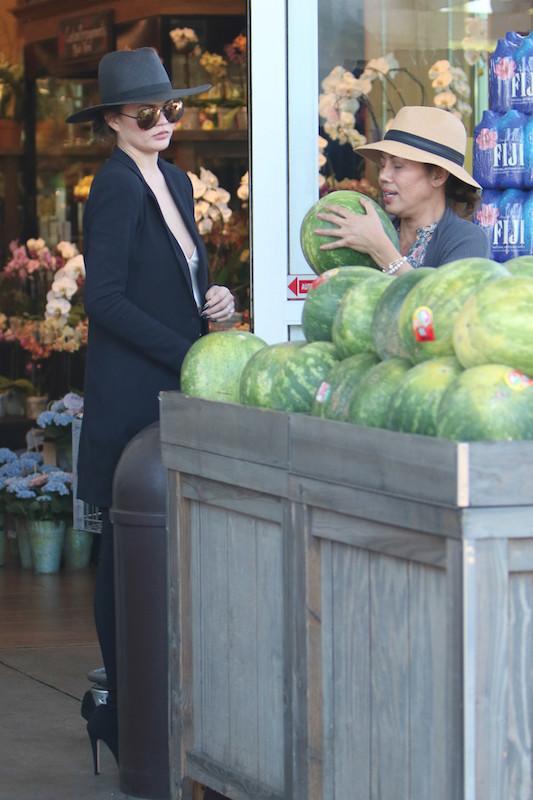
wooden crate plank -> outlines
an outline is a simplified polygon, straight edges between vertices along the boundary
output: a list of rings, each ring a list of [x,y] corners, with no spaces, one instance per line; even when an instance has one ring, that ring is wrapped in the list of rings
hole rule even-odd
[[[464,774],[464,754],[467,744],[465,719],[466,715],[464,700],[466,691],[463,678],[464,646],[467,634],[464,629],[463,616],[466,603],[463,592],[463,576],[464,558],[462,541],[451,539],[446,542],[447,549],[446,572],[446,652],[445,656],[446,670],[446,684],[441,688],[449,699],[446,718],[447,726],[445,737],[442,745],[446,752],[446,762],[449,766],[448,784],[449,798],[462,798],[464,793],[465,800],[471,797],[465,789]]]
[[[459,493],[458,484],[458,463],[457,447],[455,443],[430,437],[417,436],[376,429],[369,429],[348,424],[316,419],[305,415],[292,415],[290,419],[291,469],[295,474],[359,488],[451,506],[457,505]]]
[[[533,572],[533,538],[531,539],[518,539],[510,540],[508,544],[509,572]]]
[[[335,739],[334,674],[334,624],[333,591],[333,542],[324,538],[321,543],[321,579],[322,601],[321,619],[322,641],[322,647],[321,651],[323,683],[322,695],[323,699],[323,750],[322,754],[323,768],[323,797],[335,800],[335,761],[334,757]]]
[[[283,624],[284,612],[283,598],[282,535],[281,526],[260,520],[256,522],[257,550],[256,571],[257,593],[257,645],[258,717],[258,780],[261,785],[268,786],[282,794],[284,789],[285,781],[284,755],[285,751],[284,730]]]
[[[507,797],[519,800],[529,800],[533,795],[533,778],[532,774],[533,756],[533,577],[532,571],[511,575],[509,590],[509,710],[508,733],[508,778]]]
[[[203,609],[202,562],[202,535],[200,523],[201,516],[199,503],[189,502],[189,510],[191,535],[191,562],[190,571],[191,593],[190,607],[192,634],[192,648],[193,724],[193,739],[192,748],[202,751],[204,745],[203,724],[203,697],[202,677],[204,649]],[[185,641],[182,646],[185,647]]]
[[[449,726],[448,717],[452,699],[448,690],[448,667],[446,659],[447,636],[446,575],[445,571],[413,563],[409,564],[409,642],[410,646],[409,695],[410,704],[409,721],[409,742],[411,783],[410,800],[450,800],[450,773],[453,768],[449,761],[449,754],[445,745]]]
[[[354,488],[298,476],[289,476],[289,496],[294,501],[315,507],[329,510],[352,516],[423,533],[440,535],[451,538],[460,538],[462,534],[463,516],[464,510],[443,507]]]
[[[201,615],[201,661],[199,671],[194,680],[200,682],[202,695],[202,710],[203,752],[221,763],[229,764],[230,752],[229,661],[228,612],[228,535],[227,512],[200,506],[200,535],[202,586]]]
[[[313,511],[313,535],[367,550],[435,566],[444,567],[446,558],[445,538],[413,532],[403,528],[319,509]]]
[[[288,414],[253,408],[237,404],[228,404],[187,397],[177,392],[164,392],[160,394],[161,412],[161,439],[163,443],[200,450],[249,462],[256,462],[278,467],[288,467]]]
[[[472,443],[469,447],[470,501],[472,506],[508,506],[532,505],[533,483],[533,442],[529,441],[515,442],[484,442]]]
[[[177,471],[183,474],[198,476],[274,496],[286,497],[288,490],[288,474],[286,470],[248,461],[232,458],[171,444],[162,443],[162,454],[163,462],[167,469]]]
[[[187,760],[188,773],[197,781],[233,800],[288,800],[287,795],[278,793],[251,780],[247,776],[241,775],[227,768],[227,764],[218,762],[201,753],[189,753]]]
[[[334,543],[332,552],[333,650],[333,672],[332,676],[334,741],[333,751],[334,793],[331,797],[338,800],[348,797],[358,800],[366,800],[370,795],[370,738],[371,723],[370,660],[369,636],[370,628],[369,579],[370,554],[360,549]]]
[[[273,496],[236,486],[191,475],[187,475],[182,482],[184,496],[202,503],[215,506],[243,514],[252,516],[256,519],[266,520],[278,523],[282,522],[282,511],[279,497]]]
[[[408,564],[397,559],[370,554],[370,583],[371,633],[370,637],[371,671],[371,797],[381,800],[396,800],[410,797],[409,770],[410,763],[408,730],[409,726],[409,650],[408,607],[409,598],[408,577]]]
[[[469,540],[484,539],[500,539],[505,538],[512,540],[527,538],[533,538],[533,505],[528,506],[490,507],[464,509],[462,513],[464,537]]]
[[[257,556],[255,523],[252,518],[230,513],[228,517],[228,548],[227,552],[228,568],[228,650],[229,684],[229,759],[227,763],[230,768],[254,781],[258,781],[258,696],[259,690],[257,676]]]

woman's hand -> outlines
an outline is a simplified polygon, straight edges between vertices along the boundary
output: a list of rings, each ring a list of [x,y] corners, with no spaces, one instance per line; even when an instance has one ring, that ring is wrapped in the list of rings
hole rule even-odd
[[[205,298],[206,300],[202,310],[202,316],[208,320],[217,321],[221,321],[229,318],[235,312],[235,303],[234,298],[228,288],[223,286],[213,285],[207,290]]]
[[[389,252],[391,243],[384,229],[380,218],[373,204],[364,197],[360,201],[366,213],[361,215],[353,212],[344,207],[335,205],[328,206],[328,210],[317,214],[318,219],[330,222],[337,227],[332,228],[316,229],[315,233],[322,236],[334,238],[333,242],[321,245],[321,250],[331,250],[341,247],[348,247],[360,252],[369,254],[380,264],[382,251]]]

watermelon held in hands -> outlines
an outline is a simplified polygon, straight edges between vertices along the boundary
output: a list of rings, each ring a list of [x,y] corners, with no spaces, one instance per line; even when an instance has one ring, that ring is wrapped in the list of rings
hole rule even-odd
[[[272,401],[272,386],[277,373],[285,362],[291,358],[297,349],[304,346],[305,342],[283,342],[260,349],[250,358],[242,373],[240,383],[240,402],[247,405],[265,408],[270,408]]]
[[[329,342],[312,342],[297,349],[275,374],[272,387],[272,409],[293,412],[309,413],[312,408],[314,399],[318,388],[327,378],[332,368],[337,362],[334,345]]]
[[[309,289],[304,304],[302,315],[302,324],[305,337],[307,341],[331,341],[333,321],[341,300],[347,290],[369,276],[375,276],[375,271],[367,267],[346,267],[328,270],[315,280]]]
[[[318,229],[335,228],[336,226],[326,221],[317,218],[317,214],[328,210],[328,206],[335,205],[340,205],[356,214],[362,215],[366,213],[360,201],[362,197],[373,204],[381,220],[385,232],[396,248],[399,249],[399,242],[396,230],[390,219],[380,206],[367,196],[355,191],[340,190],[327,194],[314,204],[303,219],[300,232],[300,241],[304,255],[308,263],[317,274],[336,267],[353,266],[364,266],[376,268],[376,262],[367,254],[358,252],[348,247],[342,247],[331,250],[320,250],[321,245],[331,243],[335,241],[334,237],[320,236],[314,232]]]
[[[404,375],[388,407],[386,424],[389,429],[402,432],[432,436],[436,435],[438,409],[442,398],[449,385],[462,371],[461,366],[455,357],[444,357],[426,361],[411,368]]]
[[[437,432],[438,437],[465,442],[476,441],[519,440],[533,439],[533,380],[529,377],[511,367],[500,364],[488,364],[465,370],[450,384],[443,396],[438,409]]]
[[[414,363],[418,363],[431,358],[454,355],[453,338],[453,326],[462,307],[468,298],[483,284],[510,276],[504,265],[484,258],[469,258],[455,261],[436,269],[413,287],[406,297],[401,308],[399,320],[400,335],[403,345]]]
[[[533,377],[533,278],[511,276],[496,282],[487,284],[479,288],[467,301],[457,316],[453,333],[453,341],[458,360],[467,368],[483,364],[496,363],[505,364]]]
[[[312,409],[312,415],[332,420],[343,421],[348,421],[348,410],[352,395],[361,379],[369,369],[378,364],[379,360],[374,353],[361,353],[350,357],[336,364],[332,369],[326,382],[322,383],[317,391]]]
[[[348,418],[350,422],[369,427],[386,428],[387,413],[392,398],[395,394],[405,374],[413,366],[407,359],[397,358],[391,358],[378,364],[370,369],[360,380],[351,397],[348,412]]]
[[[519,277],[529,277],[533,278],[533,255],[526,255],[517,257],[505,262],[504,265],[509,272],[514,276]]]
[[[238,403],[240,399],[240,385],[241,375],[247,363],[254,353],[267,346],[264,341],[254,334],[241,331],[212,332],[197,340],[187,352],[181,368],[181,391],[188,395],[216,401]]]
[[[339,305],[332,327],[332,339],[341,360],[357,353],[366,352],[374,352],[375,348],[372,333],[372,325],[375,309],[379,300],[391,281],[397,280],[381,272],[377,272],[351,288],[345,293]]]
[[[400,311],[404,300],[411,289],[421,280],[428,275],[432,274],[434,270],[430,268],[417,268],[409,271],[398,277],[388,285],[378,301],[374,314],[372,325],[372,333],[375,350],[382,360],[393,357],[409,358],[409,354],[400,337],[399,322]]]

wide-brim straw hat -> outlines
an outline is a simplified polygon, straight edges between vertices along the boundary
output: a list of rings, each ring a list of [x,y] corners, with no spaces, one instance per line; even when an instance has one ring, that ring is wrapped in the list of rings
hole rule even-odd
[[[99,104],[82,109],[69,116],[65,121],[72,123],[94,120],[100,112],[113,106],[135,103],[148,103],[156,101],[164,101],[187,97],[205,92],[211,88],[210,84],[174,89],[155,49],[148,47],[133,50],[112,51],[104,55],[99,63],[98,72],[99,91],[101,100]]]
[[[467,136],[463,123],[453,114],[445,110],[432,107],[414,106],[405,106],[395,116],[381,141],[357,147],[357,152],[368,159],[377,162],[382,153],[414,161],[440,166],[466,184],[475,188],[482,188],[464,168]]]

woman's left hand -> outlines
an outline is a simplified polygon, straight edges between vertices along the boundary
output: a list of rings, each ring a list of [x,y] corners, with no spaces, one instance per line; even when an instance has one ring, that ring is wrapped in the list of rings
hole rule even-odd
[[[235,310],[235,303],[234,298],[228,288],[223,286],[213,285],[207,291],[205,297],[206,301],[201,312],[203,317],[213,321],[221,321],[230,318]]]
[[[320,250],[331,250],[341,247],[349,247],[359,252],[368,253],[372,255],[378,251],[384,239],[388,239],[379,216],[373,204],[364,198],[360,200],[366,214],[357,214],[342,206],[332,205],[327,207],[327,211],[317,213],[317,218],[331,223],[337,227],[332,228],[316,229],[315,234],[327,237],[333,237],[335,241],[321,245]]]

